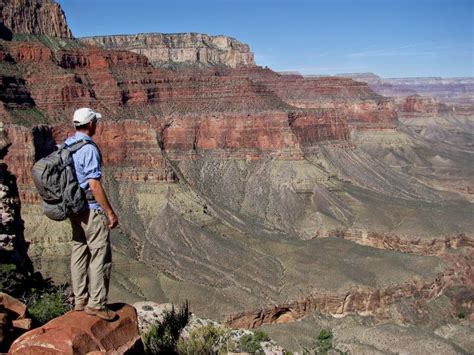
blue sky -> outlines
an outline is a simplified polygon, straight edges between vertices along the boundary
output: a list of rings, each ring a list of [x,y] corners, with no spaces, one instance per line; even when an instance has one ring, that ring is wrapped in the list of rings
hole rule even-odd
[[[228,35],[250,45],[258,65],[267,66],[276,71],[298,71],[304,74],[332,74],[354,72],[373,72],[383,77],[436,76],[474,76],[474,0],[295,0],[291,1],[275,0],[67,0],[59,0],[66,14],[69,25],[76,37],[96,35],[141,33],[146,32],[192,32]]]

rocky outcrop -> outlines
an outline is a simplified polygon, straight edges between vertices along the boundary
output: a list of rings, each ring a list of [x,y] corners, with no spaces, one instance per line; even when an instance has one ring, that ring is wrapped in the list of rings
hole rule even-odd
[[[420,255],[443,255],[449,249],[471,248],[474,249],[474,239],[461,234],[459,235],[448,236],[443,239],[438,238],[432,239],[416,239],[406,236],[400,236],[374,232],[370,232],[366,230],[359,230],[349,229],[345,231],[339,230],[327,232],[323,237],[331,237],[344,239],[352,241],[358,244],[386,250],[391,250]]]
[[[249,46],[227,36],[212,36],[204,34],[192,33],[162,34],[163,33],[150,33],[146,34],[104,36],[90,37],[80,39],[85,43],[98,46],[109,49],[115,49],[126,50],[141,54],[145,56],[156,66],[172,66],[177,64],[196,65],[223,65],[231,67],[251,66],[255,65],[253,54],[250,50]]]
[[[51,37],[72,38],[72,33],[66,22],[65,15],[59,4],[51,0],[0,0],[0,21],[9,29],[14,33],[53,36]]]
[[[72,311],[60,317],[54,319],[45,325],[24,334],[15,341],[10,349],[9,354],[70,354],[77,353],[84,354],[88,353],[103,354],[107,353],[122,354],[134,354],[143,351],[141,340],[138,330],[138,323],[136,311],[133,307],[125,304],[115,304],[110,306],[118,313],[118,320],[110,322],[105,321],[97,317],[88,315],[84,312]]]
[[[20,333],[30,329],[31,329],[32,320],[26,317],[26,305],[17,299],[14,298],[5,293],[0,292],[0,351],[4,352],[8,351],[9,346],[15,337]]]
[[[0,121],[0,259],[2,263],[9,263],[17,265],[20,271],[27,275],[33,273],[33,268],[30,260],[27,254],[28,244],[25,240],[24,235],[24,224],[21,215],[21,205],[19,192],[15,175],[11,173],[10,169],[3,159],[8,152],[11,142],[3,130],[3,123]]]
[[[384,287],[377,289],[364,289],[356,287],[342,294],[314,293],[307,297],[298,301],[274,306],[259,310],[238,313],[231,315],[227,321],[228,325],[234,328],[254,328],[266,324],[276,324],[293,322],[313,312],[317,312],[335,317],[342,317],[349,314],[372,315],[399,300],[406,298],[412,298],[424,301],[430,300],[442,294],[453,286],[466,285],[472,289],[474,276],[471,264],[472,256],[472,251],[469,251],[467,256],[446,256],[451,263],[451,267],[439,274],[432,280],[423,280],[417,279],[401,284]],[[467,302],[467,312],[472,313],[472,302]]]

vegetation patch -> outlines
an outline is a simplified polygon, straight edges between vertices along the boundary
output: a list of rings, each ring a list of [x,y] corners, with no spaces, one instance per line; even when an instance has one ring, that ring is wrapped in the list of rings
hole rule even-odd
[[[61,316],[70,310],[70,305],[68,305],[65,293],[60,290],[53,293],[40,293],[36,294],[33,292],[30,296],[27,306],[28,313],[35,325],[42,325],[57,317]]]
[[[169,311],[165,311],[162,321],[155,324],[150,328],[149,332],[143,335],[142,338],[145,349],[145,353],[150,355],[161,354],[177,354],[177,343],[182,330],[188,323],[189,319],[189,304],[186,302],[177,313],[174,307]]]

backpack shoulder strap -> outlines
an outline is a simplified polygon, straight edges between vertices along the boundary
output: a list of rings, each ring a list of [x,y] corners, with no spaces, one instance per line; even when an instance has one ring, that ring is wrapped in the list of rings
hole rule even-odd
[[[74,153],[80,149],[84,146],[88,144],[92,144],[93,145],[97,148],[97,146],[93,141],[84,139],[81,139],[69,145],[64,144],[64,148],[65,148],[72,153]]]

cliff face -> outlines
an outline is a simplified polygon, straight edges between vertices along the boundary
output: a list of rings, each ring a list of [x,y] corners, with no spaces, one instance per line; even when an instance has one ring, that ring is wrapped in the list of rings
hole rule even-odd
[[[49,0],[0,0],[0,19],[6,27],[14,33],[30,34],[66,38],[73,38],[72,33],[67,24],[65,16],[59,4]]]
[[[89,37],[80,39],[85,43],[102,47],[108,49],[113,49],[128,50],[146,56],[155,66],[171,66],[175,64],[201,65],[205,66],[210,65],[223,65],[231,67],[251,66],[255,65],[253,53],[250,50],[249,46],[227,36],[212,36],[204,34],[193,33],[171,34],[152,33],[148,34],[122,35]]]
[[[267,87],[286,103],[295,107],[307,109],[337,109],[352,127],[362,129],[395,129],[397,119],[396,107],[393,99],[376,94],[366,83],[359,82],[348,78],[324,77],[305,78],[300,75],[281,75],[270,70],[257,67],[253,68],[243,68],[235,71],[237,75],[244,76]]]
[[[439,105],[434,98],[430,97],[425,97],[417,95],[412,95],[414,96],[409,96],[405,98],[399,103],[398,108],[399,112],[410,113],[418,113],[433,114],[437,114],[439,109]]]
[[[9,167],[3,160],[9,149],[12,143],[4,131],[3,123],[0,121],[0,259],[2,263],[15,263],[19,268],[30,274],[33,270],[30,259],[27,254],[28,244],[25,240],[24,235],[24,223],[21,217],[21,203],[15,175],[11,173]]]

